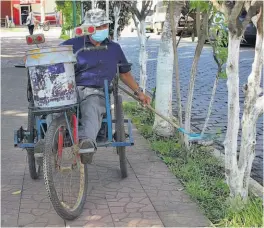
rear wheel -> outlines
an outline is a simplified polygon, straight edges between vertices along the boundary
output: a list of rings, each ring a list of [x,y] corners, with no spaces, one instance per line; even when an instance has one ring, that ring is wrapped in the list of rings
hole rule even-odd
[[[115,100],[115,111],[116,127],[115,125],[116,131],[116,136],[117,142],[125,142],[126,140],[124,124],[124,117],[122,105],[122,99],[121,95],[118,95]],[[126,178],[127,176],[127,169],[126,150],[125,152],[126,147],[122,146],[123,147],[117,147],[117,152],[119,156],[120,166],[121,174],[122,178]]]
[[[69,117],[71,129],[68,129],[65,117],[63,115],[53,120],[48,129],[45,138],[45,146],[43,167],[45,183],[48,194],[52,204],[55,210],[60,217],[67,220],[72,220],[78,217],[82,212],[86,200],[88,185],[88,171],[87,164],[82,164],[80,160],[77,133],[77,117],[73,114]],[[73,144],[70,135],[71,130],[75,143]]]

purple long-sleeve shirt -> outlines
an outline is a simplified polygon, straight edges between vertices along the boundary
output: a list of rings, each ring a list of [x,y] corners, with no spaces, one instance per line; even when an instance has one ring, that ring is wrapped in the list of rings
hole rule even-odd
[[[110,83],[116,75],[117,68],[117,64],[128,64],[127,60],[119,44],[116,43],[107,39],[101,45],[107,45],[107,50],[98,50],[79,52],[77,59],[77,63],[75,71],[76,73],[76,82],[77,86],[90,86],[103,87],[105,78]],[[73,51],[74,53],[83,47],[84,47],[84,42],[86,46],[94,46],[87,35],[82,37],[75,38],[65,41],[60,45],[73,45]],[[130,66],[119,67],[119,73],[126,73],[131,70]],[[86,68],[89,67],[89,69],[82,72],[78,74],[78,73]]]

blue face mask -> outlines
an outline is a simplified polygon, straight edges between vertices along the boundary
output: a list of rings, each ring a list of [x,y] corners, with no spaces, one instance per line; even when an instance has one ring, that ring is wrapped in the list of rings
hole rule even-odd
[[[109,29],[106,29],[102,30],[96,30],[96,33],[92,35],[91,34],[91,38],[95,41],[100,42],[104,41],[108,36],[109,34]]]

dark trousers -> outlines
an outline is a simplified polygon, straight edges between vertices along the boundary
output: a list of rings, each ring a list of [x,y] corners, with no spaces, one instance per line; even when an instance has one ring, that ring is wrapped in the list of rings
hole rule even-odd
[[[34,27],[34,25],[28,25],[28,28],[30,35],[33,35]]]

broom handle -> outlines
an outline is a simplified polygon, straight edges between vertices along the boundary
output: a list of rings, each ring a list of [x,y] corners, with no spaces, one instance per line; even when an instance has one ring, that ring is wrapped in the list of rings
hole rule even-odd
[[[173,126],[178,129],[180,128],[176,123],[172,121],[168,118],[163,115],[154,109],[149,105],[144,106],[146,107],[151,111],[155,113],[157,115],[169,123]],[[124,88],[122,86],[118,85],[119,88],[124,92],[133,98],[137,101],[141,103],[141,102],[138,97],[133,94],[132,93],[128,91]]]

